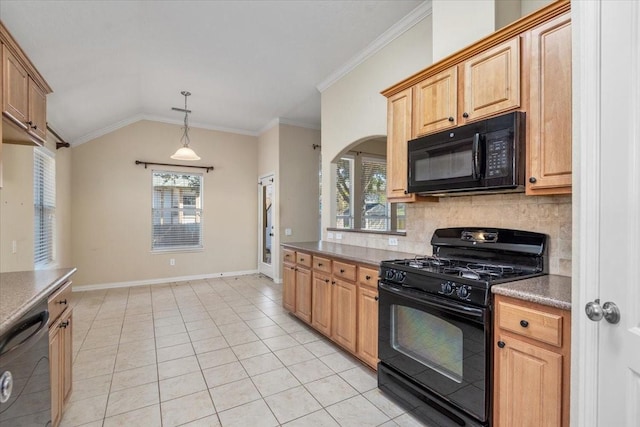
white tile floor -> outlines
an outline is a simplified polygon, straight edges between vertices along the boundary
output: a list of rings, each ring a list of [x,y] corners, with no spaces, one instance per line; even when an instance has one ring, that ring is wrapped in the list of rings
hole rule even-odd
[[[74,350],[73,393],[61,423],[62,427],[161,426],[253,427],[266,426],[424,426],[380,393],[376,386],[376,374],[281,308],[281,286],[259,275],[250,275],[170,284],[74,293]]]

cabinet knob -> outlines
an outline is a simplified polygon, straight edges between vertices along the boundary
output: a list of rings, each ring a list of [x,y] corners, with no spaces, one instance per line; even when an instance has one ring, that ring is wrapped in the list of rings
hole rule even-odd
[[[323,263],[318,263],[318,266],[321,267],[323,266]]]
[[[329,283],[331,281],[329,279],[325,279],[325,283]]]
[[[37,130],[37,125],[33,125],[32,128],[32,129]]]
[[[502,341],[498,341],[497,344],[499,348],[504,348],[506,344],[504,344],[506,343]]]
[[[534,177],[530,177],[529,180],[530,184],[531,182],[532,184],[537,182],[537,179]]]
[[[59,326],[61,328],[67,328],[68,324],[69,326],[69,321],[64,321],[66,322],[61,322]]]
[[[408,192],[407,190],[404,190],[404,193],[405,195],[409,193]]]
[[[300,262],[304,262],[304,258],[300,258]]]
[[[520,325],[524,328],[528,327],[529,324],[528,321],[524,320],[521,320],[520,323]]]
[[[58,301],[58,304],[62,304],[66,305],[68,303],[67,300],[68,299],[66,299]]]
[[[366,275],[365,278],[367,281],[370,280],[371,280],[371,276],[370,275]]]
[[[30,126],[34,125],[33,124],[33,121],[27,121],[26,123]]]
[[[377,297],[376,295],[374,298],[375,301],[378,301],[379,299],[378,295]]]
[[[469,116],[470,115],[466,112],[464,112],[463,115],[464,118],[468,118]]]
[[[340,273],[344,273],[346,271],[344,269],[340,269]]]
[[[334,284],[337,282],[333,281],[331,283],[332,285],[336,285]]]
[[[454,117],[450,116],[448,119],[449,122],[454,122]]]

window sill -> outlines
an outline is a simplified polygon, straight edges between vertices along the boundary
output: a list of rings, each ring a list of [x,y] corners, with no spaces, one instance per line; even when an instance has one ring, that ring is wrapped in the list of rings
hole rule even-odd
[[[339,232],[348,232],[366,234],[385,235],[402,236],[406,236],[406,231],[388,231],[374,230],[358,229],[354,229],[338,228],[328,227],[326,231]]]

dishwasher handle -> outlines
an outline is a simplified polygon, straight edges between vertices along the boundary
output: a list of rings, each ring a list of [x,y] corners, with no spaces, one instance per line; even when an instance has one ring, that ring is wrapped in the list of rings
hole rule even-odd
[[[28,349],[34,344],[38,342],[48,331],[47,327],[49,318],[49,312],[45,310],[21,321],[6,333],[0,342],[0,366],[4,365]],[[12,347],[5,349],[15,338],[25,331],[37,324],[39,324],[38,328],[27,337],[18,342]]]

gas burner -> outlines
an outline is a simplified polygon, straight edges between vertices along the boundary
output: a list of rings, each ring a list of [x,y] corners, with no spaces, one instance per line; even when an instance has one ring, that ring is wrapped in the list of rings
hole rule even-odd
[[[425,256],[423,257],[417,257],[409,261],[407,265],[410,267],[421,269],[437,270],[438,268],[448,266],[452,264],[452,261],[448,259],[435,256]]]

